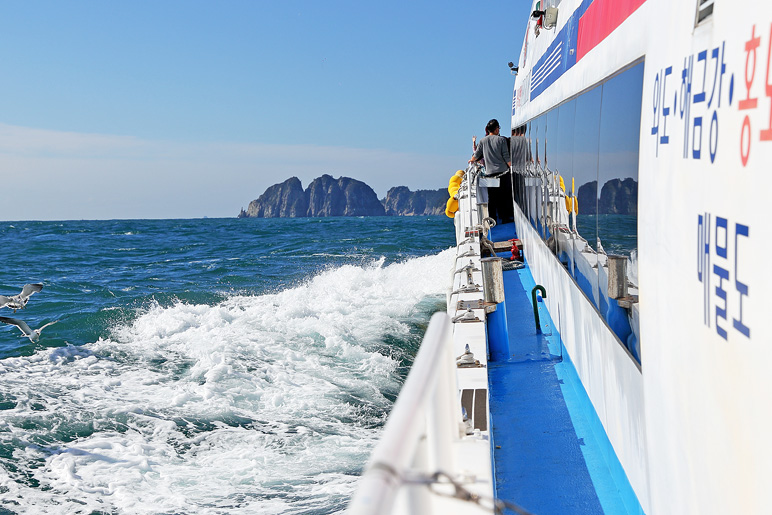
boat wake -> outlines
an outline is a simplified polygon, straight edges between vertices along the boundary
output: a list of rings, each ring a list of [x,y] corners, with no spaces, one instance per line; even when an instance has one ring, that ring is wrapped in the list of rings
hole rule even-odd
[[[109,336],[87,344],[40,350],[31,356],[0,360],[0,507],[13,513],[219,513],[258,511],[262,513],[333,513],[344,508],[402,382],[432,312],[444,309],[444,287],[452,260],[451,250],[439,254],[384,266],[382,261],[363,266],[346,265],[322,272],[297,287],[261,296],[235,296],[215,305],[178,303],[165,307],[156,304],[139,310],[131,322],[113,326]]]

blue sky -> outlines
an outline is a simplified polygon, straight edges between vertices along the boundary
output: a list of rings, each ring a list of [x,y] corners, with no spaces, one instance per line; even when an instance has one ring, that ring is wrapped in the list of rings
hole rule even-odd
[[[460,2],[355,2],[167,1],[157,2],[3,2],[0,20],[0,61],[3,67],[0,88],[0,165],[5,185],[1,194],[5,220],[44,219],[177,218],[233,216],[271,185],[297,175],[305,186],[319,174],[344,175],[368,182],[382,198],[390,186],[405,185],[413,189],[443,188],[454,171],[464,167],[471,151],[471,135],[482,136],[485,122],[496,116],[508,130],[513,80],[506,63],[518,60],[531,1]]]

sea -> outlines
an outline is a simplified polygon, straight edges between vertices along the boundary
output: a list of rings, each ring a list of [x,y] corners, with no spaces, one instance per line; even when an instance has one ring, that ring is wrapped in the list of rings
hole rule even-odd
[[[637,256],[637,215],[600,214],[602,215],[577,215],[577,232],[585,238],[590,246],[597,251],[597,240],[600,239],[604,249],[609,254],[630,256],[634,251]]]
[[[43,291],[33,294],[24,310],[1,309],[0,315],[20,318],[34,329],[54,321],[34,344],[14,326],[0,324],[0,514],[330,514],[343,512],[407,373],[432,313],[444,310],[454,242],[453,221],[443,217],[404,217],[0,222],[0,238],[6,255],[0,268],[0,295],[18,294],[25,283],[43,283]]]

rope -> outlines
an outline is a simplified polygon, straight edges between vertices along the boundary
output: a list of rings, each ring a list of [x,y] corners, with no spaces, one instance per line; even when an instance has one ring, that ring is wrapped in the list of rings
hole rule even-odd
[[[495,250],[490,240],[488,240],[484,234],[480,241],[481,245],[485,247],[490,253],[493,256],[497,255],[496,254]]]
[[[497,225],[496,220],[490,217],[485,217],[482,221],[477,227],[482,231],[483,236],[487,238],[487,236],[491,228]]]
[[[517,270],[521,269],[525,267],[524,263],[520,261],[510,261],[504,260],[502,263],[502,270],[505,271],[513,270]]]

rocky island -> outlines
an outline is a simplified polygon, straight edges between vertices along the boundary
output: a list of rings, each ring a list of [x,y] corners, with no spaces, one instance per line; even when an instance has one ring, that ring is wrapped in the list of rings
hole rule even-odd
[[[252,217],[261,218],[290,217],[363,216],[393,216],[436,215],[443,214],[448,195],[447,189],[410,191],[407,187],[402,186],[390,188],[385,199],[379,200],[373,189],[363,182],[347,177],[334,178],[327,174],[313,180],[305,190],[297,177],[293,177],[281,183],[270,186],[261,196],[250,202],[246,211],[242,208],[238,218]]]
[[[617,179],[608,180],[601,189],[600,197],[597,196],[597,181],[591,181],[581,186],[577,192],[579,207],[579,214],[612,214],[637,215],[638,184],[633,178]]]

